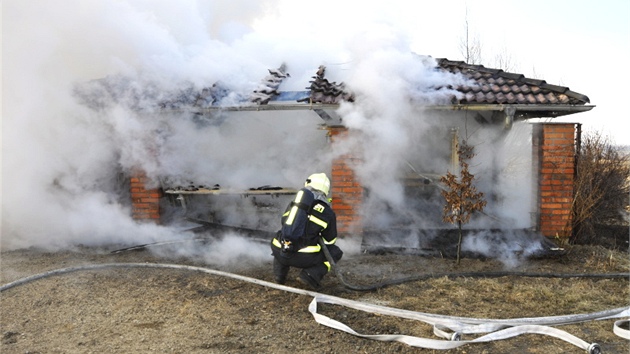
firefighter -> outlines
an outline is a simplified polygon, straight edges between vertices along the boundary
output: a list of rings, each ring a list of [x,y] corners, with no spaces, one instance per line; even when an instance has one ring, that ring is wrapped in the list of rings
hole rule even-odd
[[[309,176],[306,180],[304,187],[297,193],[295,198],[288,206],[281,219],[283,227],[272,240],[271,247],[274,258],[273,265],[273,270],[276,283],[284,284],[291,267],[301,268],[298,280],[316,290],[320,289],[322,279],[331,269],[331,265],[326,258],[319,242],[322,239],[335,263],[340,260],[343,254],[342,250],[335,244],[337,237],[336,215],[332,209],[328,197],[330,189],[330,181],[325,173],[317,173]],[[301,222],[303,217],[303,226],[299,226]],[[287,235],[294,232],[298,235]]]

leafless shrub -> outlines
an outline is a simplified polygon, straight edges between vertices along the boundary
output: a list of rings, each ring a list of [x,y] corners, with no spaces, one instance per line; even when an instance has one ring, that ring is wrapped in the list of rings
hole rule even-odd
[[[472,213],[483,210],[487,202],[484,198],[484,194],[478,191],[473,183],[475,176],[469,172],[469,166],[468,161],[474,156],[473,147],[467,144],[466,139],[460,144],[458,144],[458,150],[460,171],[458,176],[448,171],[446,175],[441,177],[440,181],[444,184],[446,188],[440,191],[446,202],[443,208],[443,221],[458,225],[459,235],[457,249],[457,264],[460,265],[460,260],[462,237],[462,226],[470,220]]]
[[[628,217],[630,193],[630,154],[612,143],[609,138],[598,132],[588,134],[584,134],[577,163],[577,174],[575,184],[575,194],[572,209],[574,225],[572,242],[582,244],[598,244],[598,236],[596,231],[597,225],[627,225]]]

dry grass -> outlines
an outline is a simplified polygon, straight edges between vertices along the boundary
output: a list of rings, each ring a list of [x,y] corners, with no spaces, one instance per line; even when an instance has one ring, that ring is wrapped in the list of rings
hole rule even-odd
[[[458,349],[443,351],[422,350],[399,343],[379,342],[360,338],[317,324],[307,310],[310,297],[267,288],[230,279],[192,272],[140,269],[80,273],[48,278],[3,292],[0,298],[0,331],[6,337],[0,347],[2,353],[46,352],[73,353],[98,352],[139,353],[150,352],[213,353],[262,352],[275,353],[431,353],[584,353],[579,348],[560,340],[540,335],[525,335],[501,341],[464,346]],[[510,277],[490,278],[436,278],[387,287],[374,292],[353,292],[343,287],[334,276],[324,279],[323,293],[344,298],[426,313],[468,317],[501,319],[590,313],[629,305],[630,293],[627,279],[571,279]],[[502,263],[491,260],[463,259],[459,268],[454,260],[392,255],[348,255],[340,264],[344,271],[353,275],[352,282],[358,284],[413,274],[452,271],[494,271],[503,269]],[[30,274],[80,264],[104,262],[173,262],[169,259],[157,258],[148,252],[132,252],[115,256],[90,253],[86,251],[79,254],[63,253],[3,252],[0,282],[5,283]],[[562,258],[524,261],[517,270],[532,272],[582,273],[628,272],[630,268],[629,254],[594,246],[569,246],[569,252]],[[320,304],[318,312],[343,322],[362,334],[404,334],[436,339],[429,324],[388,316],[379,316],[334,305]],[[557,327],[585,340],[601,344],[604,353],[625,353],[629,343],[612,333],[612,319]],[[248,276],[271,281],[271,261],[242,271]],[[288,286],[302,287],[291,275]],[[194,261],[176,260],[194,265]],[[470,334],[463,339],[475,338]]]
[[[596,312],[624,306],[630,303],[630,290],[627,279],[537,278],[509,276],[497,278],[452,278],[444,277],[409,283],[390,288],[385,288],[367,297],[357,299],[398,308],[440,315],[500,319],[565,315]],[[522,265],[522,271],[568,273],[608,273],[627,272],[630,268],[630,260],[627,253],[609,250],[599,246],[570,246],[569,253],[563,258],[552,260],[542,260]],[[340,320],[359,332],[368,334],[399,333],[432,338],[432,327],[412,321],[367,314],[327,304],[320,312]],[[534,335],[526,335],[514,339],[446,351],[454,353],[508,352],[545,353],[573,352],[565,342]],[[623,352],[628,346],[627,342],[613,334],[610,321],[593,321],[559,327],[581,338],[601,343],[605,352]],[[467,271],[487,271],[501,267],[492,261],[464,260],[463,268]],[[474,339],[469,336],[463,339]]]

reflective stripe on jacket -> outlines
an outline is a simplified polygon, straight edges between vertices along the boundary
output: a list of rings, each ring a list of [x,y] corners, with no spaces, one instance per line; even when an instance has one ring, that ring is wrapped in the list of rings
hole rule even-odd
[[[307,253],[316,253],[321,251],[321,245],[317,244],[318,245],[307,246],[300,249],[296,252]],[[280,242],[277,238],[274,238],[272,242],[272,243],[275,247],[282,248],[282,246]]]

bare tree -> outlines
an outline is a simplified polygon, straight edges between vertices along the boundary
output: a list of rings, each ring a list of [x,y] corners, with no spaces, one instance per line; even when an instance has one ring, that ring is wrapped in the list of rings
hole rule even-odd
[[[481,64],[481,57],[482,47],[481,42],[477,34],[471,34],[468,16],[468,8],[466,5],[466,10],[464,32],[464,37],[460,41],[460,54],[464,57],[464,61],[469,64],[474,65]]]
[[[516,62],[512,56],[507,49],[507,48],[504,44],[499,51],[497,51],[494,57],[494,68],[501,69],[507,72],[516,72],[517,68]]]
[[[478,34],[472,31],[468,15],[468,8],[466,5],[465,13],[464,30],[464,34],[460,39],[459,50],[466,63],[473,65],[483,65],[482,63],[491,61],[483,59],[482,51],[483,47],[482,42]],[[504,45],[495,53],[494,58],[493,67],[508,72],[515,72],[517,65],[513,57],[509,52],[506,45]]]

